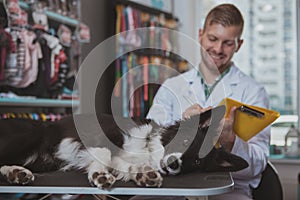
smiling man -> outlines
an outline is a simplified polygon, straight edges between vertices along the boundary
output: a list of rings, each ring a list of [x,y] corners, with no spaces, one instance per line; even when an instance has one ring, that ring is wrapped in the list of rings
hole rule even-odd
[[[269,98],[263,86],[242,72],[235,64],[232,60],[233,55],[241,48],[243,41],[241,38],[244,25],[243,17],[239,10],[232,4],[222,4],[213,8],[208,14],[205,21],[203,29],[199,29],[199,42],[201,46],[201,61],[198,68],[196,67],[178,76],[166,80],[157,92],[152,105],[147,116],[160,124],[168,124],[180,119],[199,113],[208,108],[217,106],[223,98],[228,97],[247,104],[267,108],[269,107]],[[210,196],[209,199],[252,199],[252,188],[256,188],[260,181],[262,171],[265,169],[269,153],[270,127],[265,129],[249,140],[245,141],[238,137],[233,130],[234,117],[236,108],[232,108],[229,117],[225,119],[221,134],[219,138],[219,143],[226,149],[232,153],[242,157],[248,162],[249,167],[238,172],[232,173],[235,184],[234,191],[226,194],[215,196]],[[183,199],[179,197],[175,199]]]
[[[243,19],[238,10],[234,10],[229,7],[227,9],[225,5],[222,7],[217,7],[208,14],[204,26],[204,28],[199,30],[199,42],[201,45],[202,62],[200,65],[200,70],[208,84],[213,84],[216,78],[229,69],[232,64],[231,60],[235,52],[238,52],[243,42],[240,38],[242,34],[244,24]],[[226,19],[222,16],[226,15],[225,10],[233,13],[228,13],[234,18]]]

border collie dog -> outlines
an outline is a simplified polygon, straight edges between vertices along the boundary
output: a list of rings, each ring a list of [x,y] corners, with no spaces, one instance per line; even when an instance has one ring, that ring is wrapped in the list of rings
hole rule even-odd
[[[64,118],[55,122],[44,122],[21,119],[0,119],[0,173],[11,184],[27,185],[34,180],[34,173],[58,170],[82,170],[86,172],[89,182],[94,186],[101,188],[110,188],[116,180],[133,181],[139,186],[148,187],[161,187],[164,175],[173,175],[195,171],[204,172],[227,171],[237,171],[248,167],[248,163],[243,159],[228,152],[214,144],[220,132],[226,107],[220,106],[185,120],[181,120],[169,126],[160,126],[149,120],[132,121],[132,119],[114,118],[108,115],[98,115],[95,122],[89,115],[82,114]]]

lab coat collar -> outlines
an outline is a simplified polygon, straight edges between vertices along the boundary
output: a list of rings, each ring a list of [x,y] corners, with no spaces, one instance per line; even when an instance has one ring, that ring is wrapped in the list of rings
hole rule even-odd
[[[230,70],[227,75],[223,77],[223,82],[227,85],[235,85],[239,83],[240,81],[240,75],[237,75],[238,71],[239,71],[237,67],[236,67],[234,63],[233,63],[230,69]]]
[[[222,100],[226,97],[231,97],[233,94],[233,87],[239,83],[240,81],[240,76],[238,72],[238,69],[233,63],[230,69],[230,70],[223,78],[213,91],[207,101],[208,103],[209,101],[212,106],[217,106],[220,102]]]
[[[229,85],[234,85],[240,82],[240,77],[235,75],[238,70],[238,69],[233,62],[231,68],[230,66],[230,71],[222,78],[227,81],[222,81]],[[192,69],[187,72],[183,74],[184,78],[189,82],[193,82],[195,81],[199,78],[198,76],[198,72],[199,74],[198,68],[194,67]]]
[[[204,99],[204,95],[200,95],[196,93],[195,91],[203,89],[204,88],[194,88],[190,87],[192,86],[194,82],[199,81],[198,70],[197,68],[194,68],[187,72],[183,74],[183,75],[185,79],[188,83],[187,87],[190,88],[187,90],[184,86],[182,93],[186,93],[185,95],[191,97],[191,93],[195,92],[194,94],[199,97],[197,99],[201,101],[200,104],[204,104],[201,106],[217,106],[223,98],[227,97],[231,97],[233,93],[232,87],[239,83],[240,81],[240,76],[236,74],[238,73],[238,68],[236,67],[234,63],[233,63],[231,67],[229,72],[227,73],[216,87],[210,96],[205,102]],[[193,101],[196,102],[195,97],[192,97]]]

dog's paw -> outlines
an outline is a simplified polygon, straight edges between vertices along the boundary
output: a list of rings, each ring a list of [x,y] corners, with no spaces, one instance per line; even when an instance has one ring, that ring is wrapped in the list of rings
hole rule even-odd
[[[156,170],[149,166],[144,166],[139,168],[137,173],[134,173],[133,179],[136,183],[138,186],[147,187],[160,187],[162,184],[163,179],[160,173]]]
[[[34,176],[32,173],[32,172],[25,168],[20,166],[2,166],[0,170],[1,170],[1,174],[6,178],[8,182],[12,184],[25,185],[30,183],[34,181]]]
[[[94,172],[89,179],[89,180],[92,185],[102,189],[109,188],[115,183],[116,179],[111,173],[107,172]]]

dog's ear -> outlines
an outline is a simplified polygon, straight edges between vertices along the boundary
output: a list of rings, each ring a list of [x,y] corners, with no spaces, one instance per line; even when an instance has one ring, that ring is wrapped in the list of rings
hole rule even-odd
[[[220,121],[221,121],[225,114],[226,109],[227,108],[223,105],[216,107],[208,110],[203,113],[200,114],[200,116],[193,116],[196,118],[200,118],[199,122],[199,126],[200,128],[204,128],[213,125],[218,125]]]
[[[249,166],[247,162],[242,158],[229,152],[228,152],[222,148],[218,148],[217,150],[215,147],[205,159],[205,171],[213,171],[211,172],[218,171],[231,171],[229,172],[238,171],[248,167]]]
[[[192,117],[183,124],[184,129],[185,135],[189,135],[193,132],[195,134],[191,143],[188,145],[186,150],[181,157],[183,165],[182,166],[182,170],[186,172],[188,171],[192,171],[196,169],[200,169],[203,167],[202,162],[197,162],[203,159],[204,160],[212,150],[221,132],[223,117],[225,113],[225,106],[221,106],[206,111],[206,112],[200,114]]]
[[[204,132],[206,132],[205,137],[202,144],[198,154],[200,159],[206,156],[213,148],[216,144],[217,141],[220,136],[223,124],[223,119],[225,114],[226,108],[224,105],[222,105],[207,111],[206,112],[201,114],[201,118],[199,126],[199,128],[204,129],[204,128],[208,129]]]
[[[205,112],[198,115],[192,116],[190,119],[178,121],[173,125],[164,128],[162,132],[162,143],[165,147],[166,154],[175,152],[179,152],[187,154],[195,154],[198,158],[198,153],[204,142],[206,142],[205,149],[203,157],[208,154],[213,147],[214,146],[213,139],[219,136],[218,132],[216,130],[219,126],[222,119],[225,113],[225,106],[221,106],[208,110]]]

